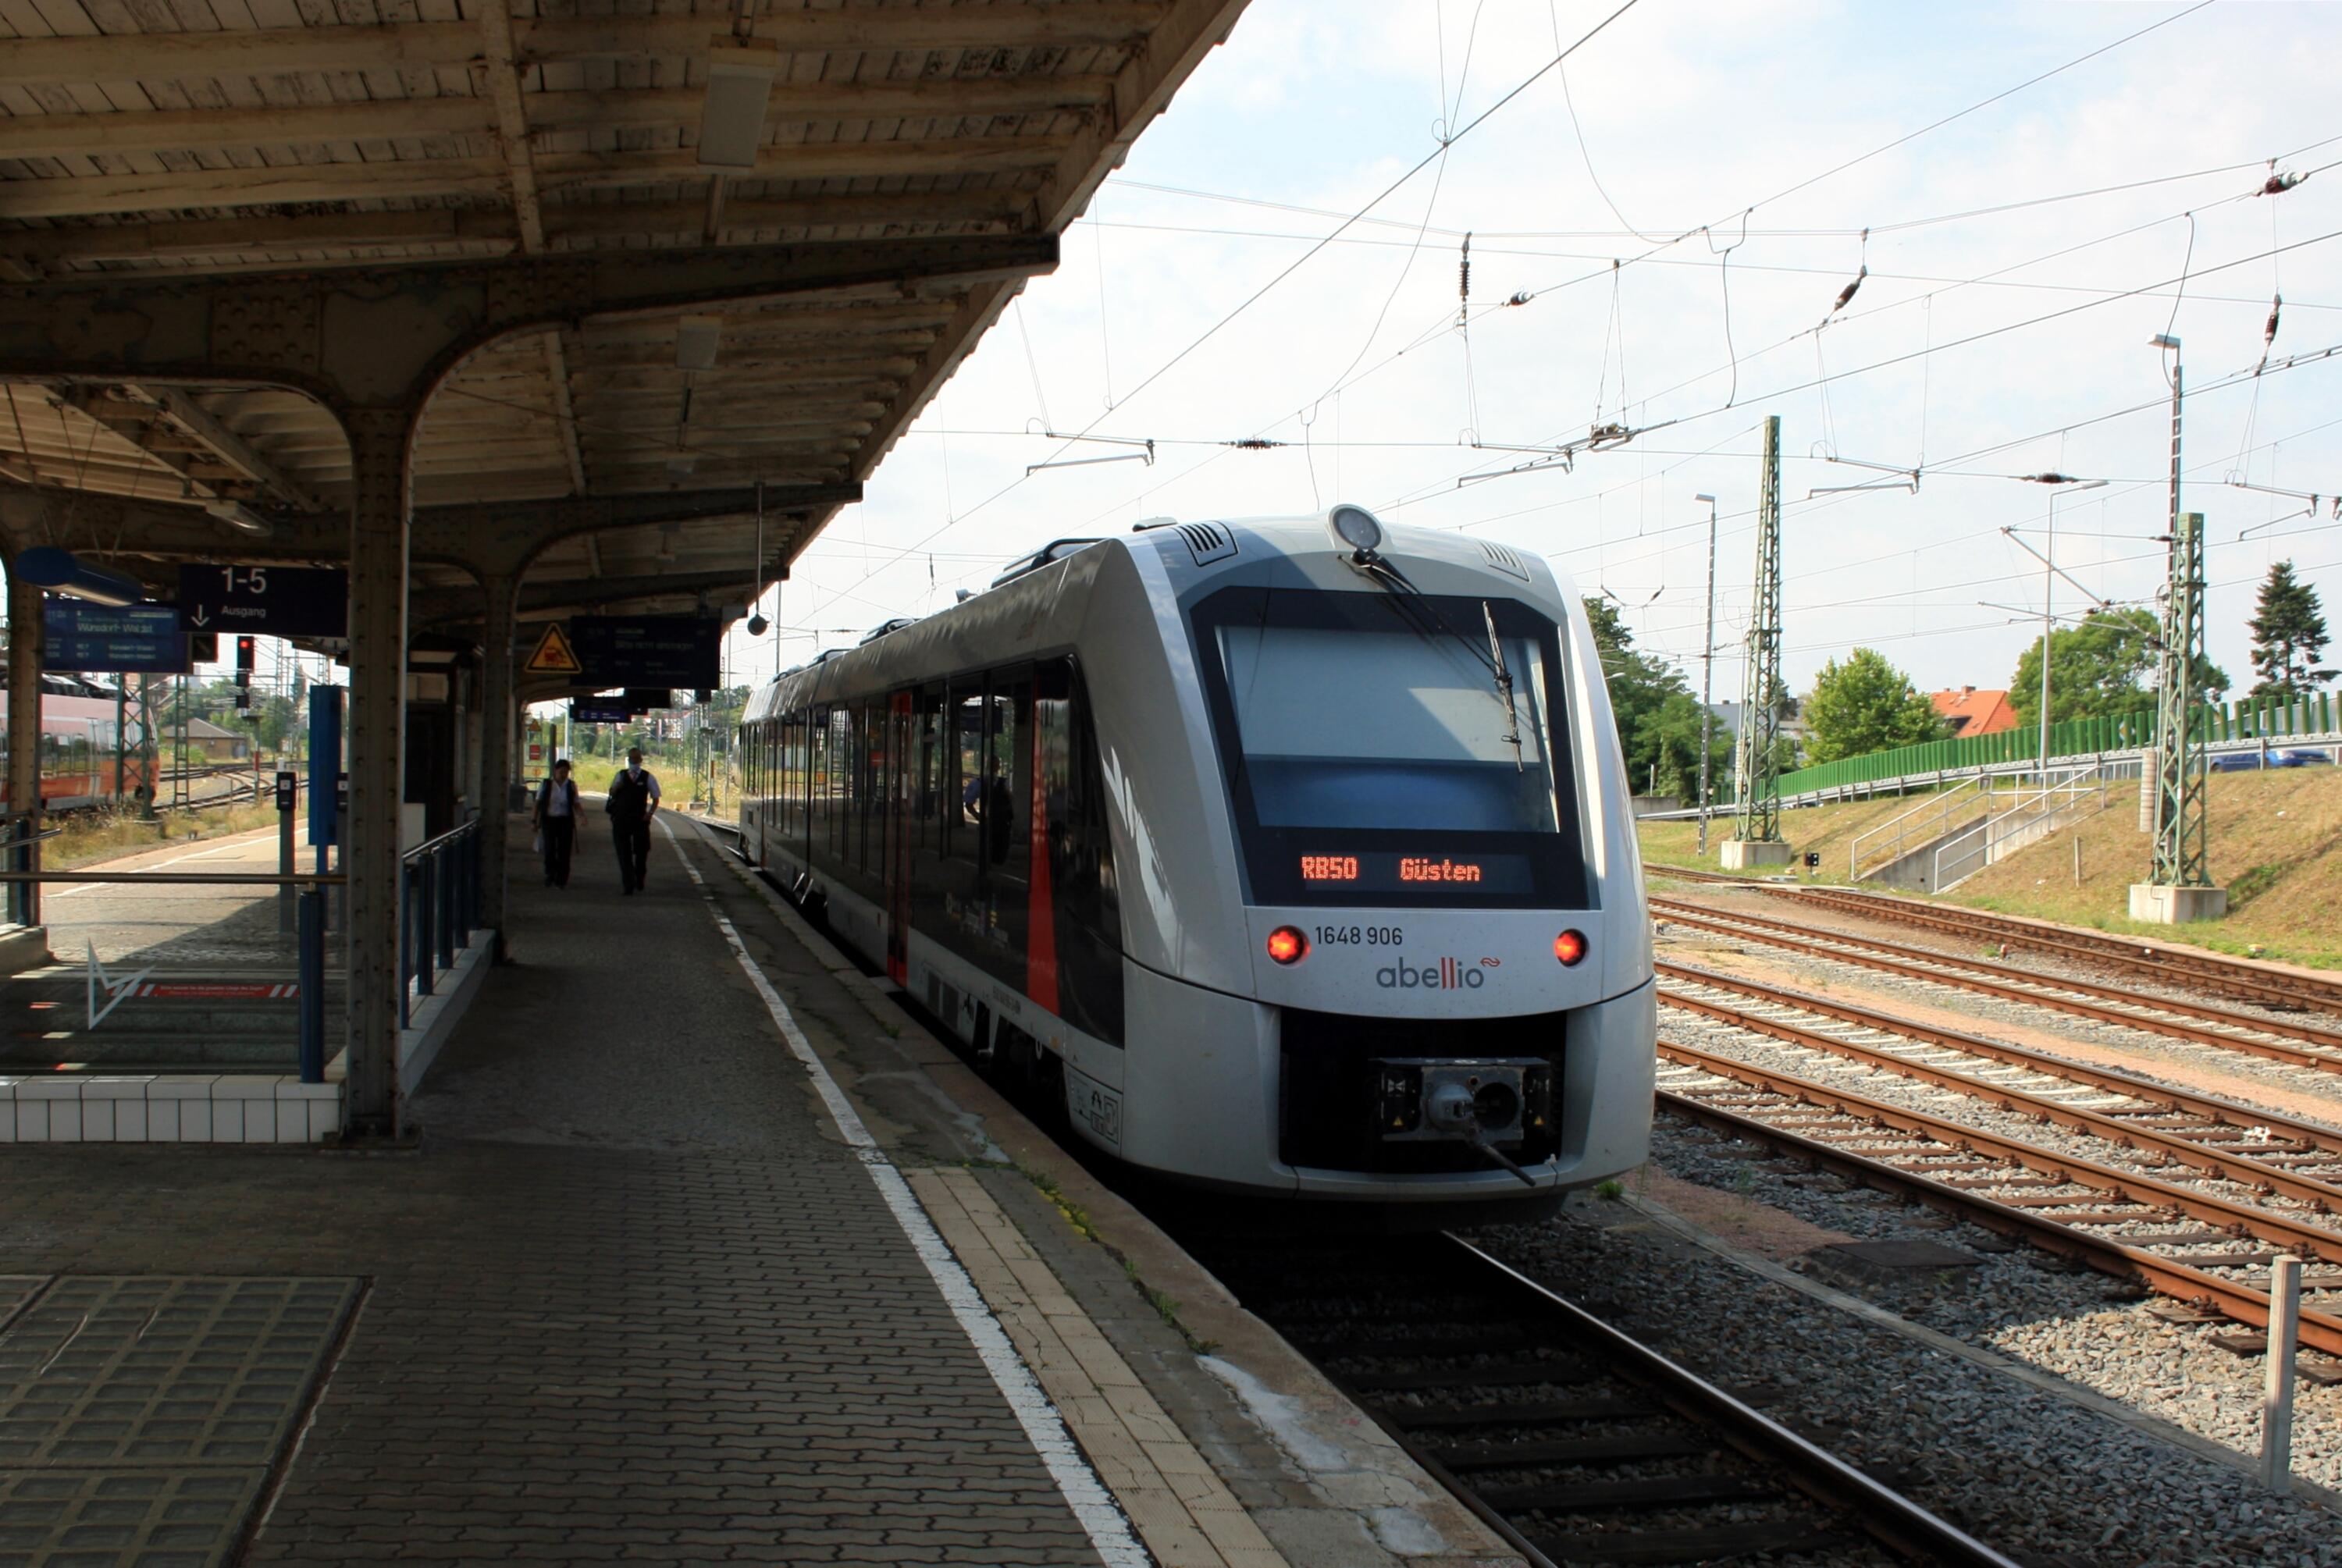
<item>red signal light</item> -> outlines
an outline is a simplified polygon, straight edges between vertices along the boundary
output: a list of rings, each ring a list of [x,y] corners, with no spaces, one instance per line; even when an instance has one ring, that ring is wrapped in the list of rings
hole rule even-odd
[[[1583,934],[1574,929],[1565,931],[1556,936],[1554,945],[1555,956],[1564,966],[1574,966],[1582,961],[1587,953],[1587,942]]]
[[[1266,945],[1269,956],[1280,965],[1291,965],[1306,956],[1309,945],[1306,935],[1296,926],[1279,926],[1269,934]]]

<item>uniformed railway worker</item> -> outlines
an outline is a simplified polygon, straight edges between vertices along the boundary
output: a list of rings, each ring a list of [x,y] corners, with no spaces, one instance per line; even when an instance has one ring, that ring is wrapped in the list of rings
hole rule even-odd
[[[628,752],[628,766],[613,777],[606,809],[611,818],[621,876],[622,893],[629,895],[644,886],[650,841],[650,824],[662,796],[656,776],[643,765],[643,751],[635,747]]]

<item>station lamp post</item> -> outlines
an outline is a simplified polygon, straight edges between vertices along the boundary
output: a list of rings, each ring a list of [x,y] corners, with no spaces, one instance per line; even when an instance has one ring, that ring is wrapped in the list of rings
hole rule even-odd
[[[1716,497],[1703,493],[1695,496],[1695,500],[1707,503],[1710,508],[1706,584],[1706,604],[1702,658],[1703,667],[1701,745],[1699,774],[1697,854],[1704,858],[1707,849],[1711,798],[1710,782],[1713,714],[1712,699],[1712,673],[1714,647],[1715,576],[1716,544]]]
[[[2048,787],[2049,736],[2051,719],[2051,648],[2055,618],[2053,607],[2054,585],[2057,571],[2054,562],[2055,542],[2055,508],[2057,500],[2071,491],[2104,487],[2109,482],[2105,479],[2080,480],[2062,477],[2049,497],[2047,512],[2047,535],[2044,556],[2045,574],[2042,644],[2038,763],[2045,796]]]

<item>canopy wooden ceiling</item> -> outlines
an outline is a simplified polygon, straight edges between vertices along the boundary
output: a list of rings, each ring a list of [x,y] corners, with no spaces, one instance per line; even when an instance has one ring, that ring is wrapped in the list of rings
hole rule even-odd
[[[661,0],[656,13],[592,16],[553,0],[0,0],[0,279],[19,284],[185,278],[233,292],[243,275],[720,245],[1058,235],[1244,6],[1242,0]],[[481,349],[442,383],[415,434],[412,460],[416,507],[691,494],[755,484],[828,486],[833,498],[866,478],[1024,282],[1000,276],[883,284],[726,306],[579,320]],[[335,415],[296,391],[17,376],[0,388],[0,481],[45,492],[47,536],[159,576],[167,561],[271,554],[267,540],[210,515],[238,501],[297,553],[331,554],[318,519],[347,516],[352,458]],[[760,562],[745,517],[632,524],[570,536],[536,556],[522,605],[705,601],[711,580],[736,571],[736,604],[777,573],[836,512],[834,498],[776,520]],[[705,166],[698,144],[712,60],[770,68],[760,143],[738,166]],[[185,507],[216,547],[191,551],[186,528],[141,530],[117,504],[113,538],[75,536],[76,494]],[[468,575],[418,557],[415,585],[445,600]],[[684,369],[679,341],[713,334],[713,364]]]

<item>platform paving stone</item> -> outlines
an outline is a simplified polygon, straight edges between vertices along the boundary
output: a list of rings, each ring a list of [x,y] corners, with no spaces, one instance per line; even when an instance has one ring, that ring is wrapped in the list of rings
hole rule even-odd
[[[294,1149],[111,1145],[0,1149],[0,1269],[90,1292],[133,1276],[366,1283],[274,1492],[264,1495],[245,1561],[255,1563],[544,1562],[1096,1564],[1098,1557],[859,1162],[836,1137],[668,849],[659,846],[644,895],[620,900],[603,824],[591,813],[570,889],[542,889],[525,854],[513,862],[516,965],[498,972],[459,1027],[411,1114],[425,1128],[422,1155],[355,1159]],[[149,1542],[93,1548],[102,1558],[54,1556],[71,1499],[42,1495],[41,1547],[0,1543],[0,1563],[160,1564]],[[0,1461],[8,1485],[55,1484],[56,1473]]]

